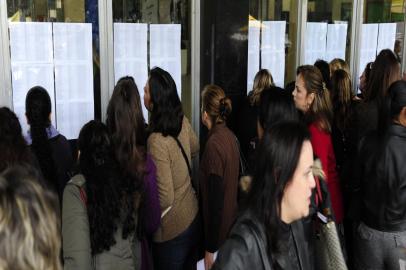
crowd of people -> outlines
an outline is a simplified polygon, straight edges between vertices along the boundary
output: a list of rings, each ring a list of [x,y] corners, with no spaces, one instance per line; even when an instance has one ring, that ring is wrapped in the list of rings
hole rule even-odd
[[[199,140],[184,113],[174,80],[168,72],[158,67],[152,69],[144,88],[144,103],[150,115],[147,122],[143,115],[140,90],[132,77],[123,77],[117,82],[107,108],[106,124],[93,119],[82,127],[77,142],[77,151],[72,150],[69,142],[52,124],[51,100],[45,88],[37,86],[30,89],[26,97],[26,119],[18,119],[14,112],[5,107],[0,108],[0,237],[0,269],[7,269],[195,269],[198,261],[203,259],[204,269],[327,269],[320,266],[320,223],[333,222],[341,256],[348,269],[402,269],[406,263],[406,81],[402,80],[399,61],[391,50],[382,50],[373,62],[367,64],[359,80],[360,95],[352,91],[357,78],[352,78],[345,60],[335,59],[329,63],[319,59],[315,64],[298,67],[295,81],[283,89],[275,86],[270,70],[260,70],[255,77],[254,86],[237,113],[222,88],[216,85],[206,85],[201,92],[201,122],[209,131],[202,150]],[[234,131],[226,126],[231,113],[239,114],[239,127]],[[24,120],[30,125],[27,134],[22,134],[20,122]],[[200,155],[200,166],[193,169],[193,159]],[[331,265],[331,269],[342,269]]]

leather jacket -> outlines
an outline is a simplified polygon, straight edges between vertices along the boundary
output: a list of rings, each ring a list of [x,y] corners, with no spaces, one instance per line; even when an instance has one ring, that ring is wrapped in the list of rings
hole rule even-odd
[[[361,221],[371,228],[381,231],[389,232],[400,231],[406,231],[406,127],[395,124],[391,124],[385,134],[380,136],[376,133],[368,135],[361,143],[359,150],[359,163],[356,169],[357,171],[355,180],[359,182],[359,190],[358,194],[360,201],[360,215]]]
[[[288,238],[281,242],[286,245],[283,249],[284,253],[270,257],[267,252],[268,246],[265,230],[263,225],[258,220],[251,211],[247,210],[243,215],[238,218],[236,223],[230,233],[229,237],[219,251],[218,256],[212,269],[214,270],[225,269],[254,269],[258,270],[289,269],[300,269],[304,270],[311,269],[308,251],[309,245],[307,240],[304,235],[303,225],[301,220],[293,223],[290,226],[286,224],[287,230]],[[294,261],[298,267],[292,267],[291,261]]]

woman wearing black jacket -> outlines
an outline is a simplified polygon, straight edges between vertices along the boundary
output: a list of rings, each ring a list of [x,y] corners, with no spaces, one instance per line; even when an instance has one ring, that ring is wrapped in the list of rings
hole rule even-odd
[[[406,259],[406,255],[404,251],[406,247],[406,169],[405,165],[406,145],[406,81],[397,81],[391,85],[388,91],[388,114],[391,120],[383,132],[372,133],[363,140],[360,145],[356,177],[359,193],[354,197],[360,199],[360,223],[356,231],[354,246],[354,256],[356,269],[400,269],[400,261]]]
[[[310,141],[310,136],[306,127],[296,122],[282,122],[271,127],[265,134],[260,146],[257,161],[257,168],[253,180],[246,211],[239,217],[223,247],[221,248],[213,269],[303,269],[303,265],[308,265],[308,256],[299,248],[295,244],[295,240],[292,234],[291,224],[295,221],[307,216],[309,212],[310,199],[315,183],[312,171],[313,167],[313,153]],[[303,238],[298,242],[304,242]]]

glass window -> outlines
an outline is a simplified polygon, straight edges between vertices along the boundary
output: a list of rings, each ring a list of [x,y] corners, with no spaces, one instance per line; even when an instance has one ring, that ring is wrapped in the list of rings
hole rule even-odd
[[[307,8],[307,18],[305,38],[305,56],[304,60],[305,64],[313,64],[318,58],[329,62],[335,58],[339,58],[345,60],[349,65],[350,61],[351,31],[352,22],[353,0],[309,0]]]
[[[123,0],[117,1],[113,0],[113,19],[114,23],[133,23],[156,24],[180,24],[181,37],[180,41],[181,47],[181,99],[185,115],[191,120],[192,112],[191,69],[190,65],[191,61],[191,40],[190,0]],[[143,94],[143,89],[146,82],[136,84],[142,96]],[[149,67],[147,68],[152,68],[150,61],[148,54],[147,59]],[[119,54],[115,53],[115,62]],[[148,35],[148,41],[150,41],[150,35]],[[149,49],[151,49],[151,45],[149,42]],[[117,63],[114,68],[117,69]]]
[[[257,21],[256,25],[260,25],[260,40],[258,50],[259,58],[259,64],[256,64],[257,70],[265,68],[270,70],[277,85],[282,87],[295,80],[297,56],[296,51],[298,21],[297,23],[298,0],[250,0],[250,25],[253,26],[252,22]],[[251,84],[256,72],[252,72],[248,79],[248,88],[253,85]],[[249,52],[249,65],[251,65],[250,60],[253,51]],[[252,31],[249,35],[249,39],[255,37]],[[281,70],[281,64],[283,64],[283,69]],[[252,43],[250,39],[248,44]],[[253,90],[249,88],[248,91]]]
[[[26,127],[24,102],[27,91],[33,86],[40,85],[47,89],[53,101],[54,106],[52,111],[53,123],[68,139],[76,139],[80,129],[83,124],[93,118],[101,119],[100,92],[99,39],[98,16],[98,0],[7,0],[7,10],[10,33],[10,43],[12,74],[13,100],[14,109],[19,116],[21,124]],[[23,56],[15,55],[21,52]]]
[[[404,10],[405,2],[401,0],[377,1],[371,0],[366,0],[364,4],[363,15],[363,22],[361,34],[361,41],[360,62],[358,74],[362,73],[367,63],[374,60],[375,56],[372,52],[367,56],[363,51],[368,50],[372,51],[376,50],[376,55],[383,49],[389,48],[394,51],[400,63],[402,63],[403,55],[404,29]],[[369,44],[372,40],[376,40],[376,49]]]

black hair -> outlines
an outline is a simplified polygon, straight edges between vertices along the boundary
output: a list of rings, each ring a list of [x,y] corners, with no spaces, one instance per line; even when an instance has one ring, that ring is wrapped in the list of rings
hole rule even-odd
[[[79,162],[80,171],[84,176],[86,180],[87,209],[90,231],[90,239],[92,255],[95,255],[107,250],[116,243],[114,235],[121,223],[123,229],[122,234],[123,239],[126,239],[136,231],[136,206],[138,203],[138,199],[135,188],[135,184],[130,179],[126,178],[114,156],[114,151],[107,128],[103,123],[93,120],[83,126],[80,132],[78,142],[78,147],[80,151]]]
[[[22,131],[20,123],[16,114],[6,107],[1,107],[0,112],[0,172],[11,166],[17,164],[24,163],[33,164],[33,157],[29,148],[27,145],[25,140],[22,135]]]
[[[177,92],[176,83],[168,72],[158,67],[154,67],[150,72],[150,76],[148,81],[152,105],[152,109],[150,117],[150,132],[160,132],[164,136],[170,136],[177,137],[181,130],[184,115],[181,102]]]
[[[399,115],[404,107],[406,107],[406,81],[402,80],[400,80],[395,82],[389,87],[388,92],[389,93],[388,98],[388,109],[390,120],[396,119]]]
[[[330,85],[330,68],[329,63],[323,60],[319,59],[314,63],[314,66],[318,68],[322,75],[323,79],[324,83],[325,82],[327,89],[331,90]]]
[[[258,119],[259,123],[264,130],[268,129],[273,125],[281,121],[292,120],[299,120],[299,115],[294,103],[292,94],[281,88],[277,87],[270,87],[262,92],[260,98],[259,108],[258,115]]]
[[[248,199],[247,206],[264,226],[266,232],[268,247],[268,255],[277,254],[280,250],[281,239],[280,235],[283,224],[281,218],[281,203],[284,192],[287,185],[291,180],[298,165],[303,144],[306,140],[310,140],[310,135],[308,130],[305,125],[297,121],[285,121],[276,124],[266,131],[263,139],[260,144],[257,159],[257,165]]]
[[[34,153],[38,160],[41,171],[46,182],[49,188],[53,189],[60,194],[64,187],[59,187],[56,170],[55,162],[53,158],[51,146],[48,139],[47,129],[51,124],[50,118],[51,110],[51,100],[49,95],[43,87],[39,86],[35,86],[28,91],[25,102],[26,115],[30,128],[30,132],[32,140],[32,144],[31,146]]]

